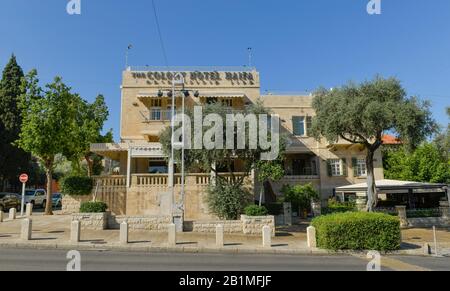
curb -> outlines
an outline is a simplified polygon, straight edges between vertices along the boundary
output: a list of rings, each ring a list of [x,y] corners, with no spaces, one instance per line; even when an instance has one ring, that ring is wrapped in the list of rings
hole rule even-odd
[[[279,249],[273,248],[269,249],[261,248],[236,248],[192,247],[184,247],[180,245],[175,247],[161,246],[137,246],[114,244],[104,244],[100,245],[80,243],[76,244],[72,243],[63,244],[19,242],[11,242],[7,243],[4,242],[0,244],[1,248],[33,249],[40,250],[67,250],[94,251],[106,251],[148,253],[180,253],[193,254],[197,253],[208,254],[244,254],[248,255],[252,254],[267,255],[296,255],[319,256],[355,256],[353,255],[365,256],[367,252],[357,251],[331,251],[319,249]],[[387,256],[392,255],[417,256],[424,257],[424,255],[410,250],[401,250],[394,252],[380,253]]]

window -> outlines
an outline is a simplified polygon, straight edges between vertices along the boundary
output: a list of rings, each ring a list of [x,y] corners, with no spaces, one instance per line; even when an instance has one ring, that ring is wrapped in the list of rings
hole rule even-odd
[[[171,120],[172,118],[172,106],[167,106],[167,111],[165,115],[164,116],[164,120]],[[174,108],[175,112],[175,117],[177,113],[176,110],[176,105]]]
[[[227,107],[233,107],[233,99],[231,98],[224,98],[226,99],[222,99],[222,104]]]
[[[149,162],[149,168],[148,172],[151,174],[167,174],[168,172],[168,167],[167,162],[166,162],[162,160],[156,160],[150,159]]]
[[[162,114],[161,110],[162,104],[162,99],[152,99],[151,101],[150,120],[157,121],[162,120]]]
[[[346,159],[331,159],[327,161],[328,171],[328,175],[332,177],[338,177],[347,176],[347,166]]]
[[[331,176],[341,176],[342,174],[342,169],[341,160],[335,159],[329,161],[331,170]]]
[[[306,133],[309,137],[310,135],[310,134],[312,126],[312,118],[313,117],[309,116],[307,117],[306,118]]]
[[[295,136],[305,136],[306,131],[305,124],[305,117],[301,116],[293,116],[292,120],[293,122],[293,132]]]
[[[367,176],[367,172],[366,161],[364,158],[353,158],[353,162],[354,176],[357,177],[365,177]]]

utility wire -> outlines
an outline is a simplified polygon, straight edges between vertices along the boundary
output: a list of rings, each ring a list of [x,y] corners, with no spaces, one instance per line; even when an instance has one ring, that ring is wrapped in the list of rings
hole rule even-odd
[[[165,47],[161,31],[158,15],[156,8],[155,2],[156,1],[152,0],[152,5],[155,18],[155,20],[159,37],[161,47],[166,67],[169,67],[169,65]]]

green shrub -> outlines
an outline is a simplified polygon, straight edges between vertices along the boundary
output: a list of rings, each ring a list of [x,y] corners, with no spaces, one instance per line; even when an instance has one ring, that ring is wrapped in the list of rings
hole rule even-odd
[[[291,202],[293,209],[298,209],[299,213],[303,213],[305,211],[311,211],[311,202],[319,200],[319,194],[316,190],[311,183],[304,185],[297,185],[293,186],[287,185],[283,186],[282,190],[281,190],[284,196],[284,202]]]
[[[379,213],[353,212],[337,213],[318,217],[313,219],[312,224],[316,229],[317,241],[318,247],[333,250],[370,250],[385,251],[396,250],[400,248],[401,240],[400,222],[398,218]]]
[[[228,184],[217,180],[217,184],[214,186],[210,186],[208,189],[206,200],[211,211],[215,214],[221,219],[230,220],[234,220],[239,219],[239,217],[244,211],[245,207],[252,203],[254,197],[248,190],[243,189],[241,185]]]
[[[409,218],[418,218],[437,217],[441,217],[441,213],[439,209],[409,209],[411,210],[406,210],[407,216]]]
[[[353,202],[337,202],[331,199],[328,203],[328,207],[322,209],[322,214],[342,213],[348,212],[352,212],[356,211],[356,204]]]
[[[106,212],[106,211],[108,208],[107,204],[103,202],[83,202],[80,207],[80,213],[101,213]]]
[[[93,187],[93,179],[89,177],[85,176],[70,176],[63,179],[63,180],[61,184],[61,190],[63,194],[68,195],[74,196],[89,195],[91,194]]]
[[[268,211],[266,207],[262,206],[261,207],[257,205],[251,205],[247,207],[246,207],[244,211],[246,216],[266,216],[268,213]]]

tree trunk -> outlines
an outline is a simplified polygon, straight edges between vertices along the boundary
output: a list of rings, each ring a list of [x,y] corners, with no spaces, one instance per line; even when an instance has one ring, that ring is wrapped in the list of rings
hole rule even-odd
[[[378,202],[378,193],[377,193],[375,177],[374,170],[374,153],[375,152],[370,149],[368,149],[367,157],[366,157],[367,179],[367,211],[372,212],[376,206]]]
[[[87,163],[87,171],[88,177],[92,177],[93,173],[93,162],[87,154],[85,157],[85,159]]]
[[[51,161],[47,161],[45,164],[46,170],[47,190],[46,202],[45,211],[45,215],[53,215],[52,208],[52,185],[53,177],[52,179],[53,166],[53,162]]]

